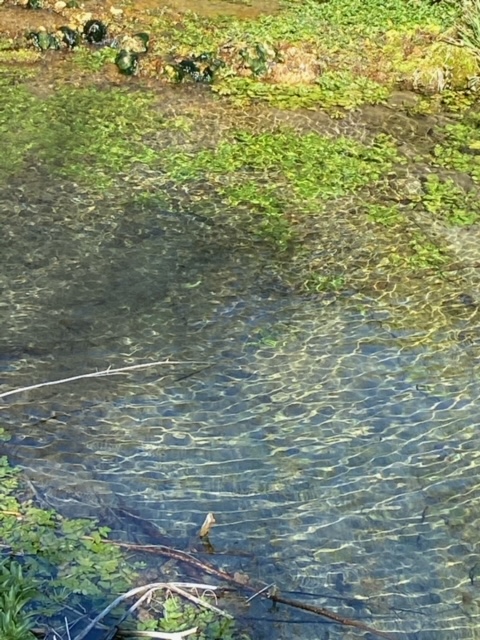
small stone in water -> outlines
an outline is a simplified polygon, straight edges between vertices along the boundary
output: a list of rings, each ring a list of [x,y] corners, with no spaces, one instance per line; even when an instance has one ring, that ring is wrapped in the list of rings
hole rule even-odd
[[[42,51],[45,51],[49,49],[59,49],[59,43],[57,39],[52,35],[43,30],[38,32],[30,32],[27,36],[28,39],[32,41],[35,46]]]
[[[86,39],[89,43],[94,44],[98,44],[102,42],[106,39],[107,31],[107,27],[100,21],[92,19],[86,22],[83,32]]]
[[[138,54],[124,50],[121,50],[118,54],[115,59],[115,63],[120,72],[126,75],[137,75],[139,63],[138,58]]]
[[[80,34],[76,31],[67,26],[63,26],[59,29],[63,34],[62,41],[66,44],[68,48],[72,49],[80,44]]]

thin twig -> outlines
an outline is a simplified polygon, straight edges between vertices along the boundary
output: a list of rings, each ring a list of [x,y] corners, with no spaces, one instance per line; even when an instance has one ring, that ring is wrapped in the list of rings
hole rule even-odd
[[[118,635],[125,637],[133,637],[152,638],[164,640],[182,640],[188,636],[192,635],[196,633],[198,629],[196,626],[187,630],[178,632],[169,632],[147,631],[136,631],[132,630],[120,631],[119,630]]]
[[[204,364],[206,364],[199,361],[172,361],[168,360],[158,361],[150,363],[146,363],[113,369],[110,367],[104,370],[70,377],[27,386],[11,390],[0,394],[0,399],[16,394],[48,386],[57,385],[82,379],[102,377],[110,375],[115,375],[122,374],[126,372],[155,366],[162,365]]]
[[[263,588],[259,590],[246,600],[246,604],[250,603],[251,601],[271,588],[275,586],[274,582],[272,584],[264,586]]]
[[[65,619],[65,624],[67,635],[67,640],[71,640],[71,637],[68,622],[67,618],[65,616],[64,621]]]

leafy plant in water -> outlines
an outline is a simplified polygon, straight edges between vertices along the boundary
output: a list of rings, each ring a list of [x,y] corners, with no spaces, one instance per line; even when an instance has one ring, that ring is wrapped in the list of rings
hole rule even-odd
[[[470,115],[461,123],[453,125],[448,125],[438,131],[445,135],[445,142],[441,144],[436,145],[433,152],[435,164],[469,174],[475,182],[480,182],[480,137],[479,132],[480,116],[474,113]]]
[[[18,485],[18,473],[8,465],[6,458],[0,458],[0,540],[14,553],[22,554],[25,580],[39,580],[39,591],[36,600],[49,615],[65,605],[65,597],[71,605],[82,596],[86,595],[101,602],[107,594],[125,591],[135,574],[134,567],[126,565],[119,549],[102,542],[108,534],[108,528],[97,526],[94,520],[63,519],[54,512],[36,508],[31,503],[20,504],[15,495]]]
[[[8,157],[0,169],[0,178],[6,179],[29,158],[39,166],[50,167],[58,174],[84,182],[92,188],[103,189],[110,186],[121,176],[129,173],[133,163],[150,164],[157,162],[157,154],[143,142],[143,134],[155,131],[162,125],[161,119],[151,107],[153,100],[152,95],[113,89],[103,91],[96,88],[61,90],[45,100],[40,99],[21,86],[5,86],[0,94],[0,107],[7,116],[2,129],[2,141]]]
[[[480,205],[478,193],[473,192],[467,193],[450,179],[442,181],[436,174],[429,174],[425,187],[425,194],[422,199],[423,204],[427,211],[446,220],[449,224],[458,226],[469,225],[476,222],[480,214]]]
[[[441,266],[448,262],[448,258],[437,245],[436,245],[420,233],[415,235],[409,243],[412,255],[408,261],[411,267],[422,269],[424,268],[431,269],[441,268]]]
[[[394,227],[402,221],[402,217],[396,204],[391,206],[374,203],[365,205],[366,214],[371,221],[386,227]]]
[[[263,100],[281,109],[316,108],[324,108],[336,115],[343,115],[338,109],[352,109],[365,103],[376,104],[386,100],[390,92],[388,88],[379,84],[368,78],[354,75],[346,71],[342,72],[333,71],[322,74],[316,84],[269,84],[251,78],[233,77],[226,77],[213,87],[214,91],[221,95],[229,95],[236,101],[242,103],[253,100]]]
[[[201,640],[247,640],[247,636],[240,633],[236,627],[235,622],[231,619],[226,617],[222,617],[212,611],[205,609],[200,609],[175,597],[171,597],[166,599],[163,605],[163,616],[154,627],[159,630],[172,633],[185,630],[194,626],[198,627],[197,637]]]
[[[31,630],[33,625],[33,614],[25,610],[37,594],[37,586],[33,580],[25,578],[20,563],[7,559],[0,563],[0,637],[4,640],[36,640]]]
[[[346,284],[346,278],[342,275],[325,275],[314,273],[313,272],[303,284],[304,291],[315,293],[328,292],[333,292],[338,291],[344,288]]]

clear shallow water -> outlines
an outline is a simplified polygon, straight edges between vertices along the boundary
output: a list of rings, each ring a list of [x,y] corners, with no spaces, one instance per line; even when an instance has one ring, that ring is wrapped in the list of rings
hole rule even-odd
[[[426,323],[397,321],[409,311],[403,299],[390,307],[361,294],[304,297],[289,290],[272,270],[272,256],[262,246],[249,243],[205,218],[138,206],[115,198],[93,202],[86,193],[45,184],[40,175],[26,188],[13,186],[2,193],[1,359],[0,364],[2,390],[87,372],[166,358],[202,362],[41,389],[5,399],[0,417],[13,439],[2,446],[13,462],[20,464],[50,503],[68,515],[110,518],[117,508],[129,510],[155,523],[180,546],[195,534],[207,511],[214,511],[218,522],[211,536],[216,550],[239,550],[252,556],[232,559],[229,569],[240,568],[266,582],[275,581],[281,588],[365,599],[365,607],[340,606],[341,613],[422,640],[478,637],[477,584],[470,584],[469,571],[478,563],[478,385],[475,317],[452,319],[445,330]],[[273,627],[277,637],[321,638],[362,637],[362,633],[316,624],[285,626],[280,622]],[[146,539],[134,522],[116,522],[133,538]]]

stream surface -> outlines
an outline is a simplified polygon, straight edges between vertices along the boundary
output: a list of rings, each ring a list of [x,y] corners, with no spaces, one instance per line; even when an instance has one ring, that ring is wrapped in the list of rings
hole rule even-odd
[[[46,502],[67,516],[96,517],[130,540],[151,541],[134,517],[154,522],[168,539],[185,549],[210,510],[218,519],[210,537],[216,551],[230,553],[224,566],[287,589],[346,599],[317,598],[311,601],[405,638],[428,640],[460,640],[480,637],[477,585],[479,509],[478,320],[472,299],[458,294],[461,311],[432,336],[432,325],[399,321],[423,300],[435,295],[426,282],[423,296],[398,298],[390,306],[365,293],[302,295],[284,284],[272,267],[272,253],[260,243],[244,244],[200,216],[152,207],[136,207],[114,195],[93,201],[88,193],[29,169],[0,192],[1,238],[0,377],[1,391],[99,370],[167,359],[182,363],[52,386],[5,398],[0,406],[1,424],[13,438],[0,447],[13,463],[20,465]],[[318,623],[286,610],[268,613],[271,625],[263,637],[329,639],[369,637],[361,632]]]

